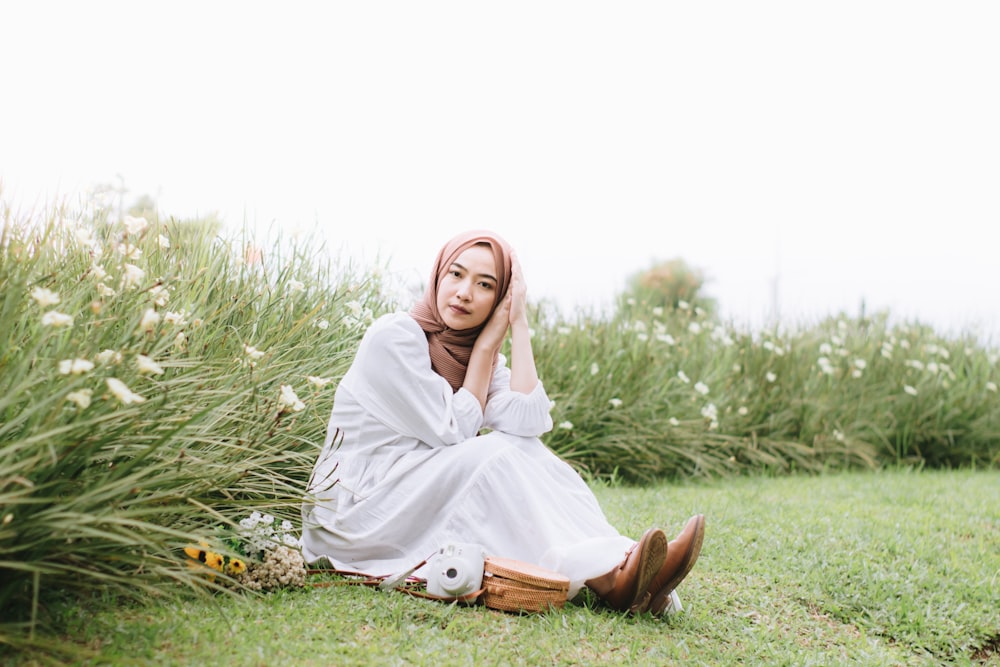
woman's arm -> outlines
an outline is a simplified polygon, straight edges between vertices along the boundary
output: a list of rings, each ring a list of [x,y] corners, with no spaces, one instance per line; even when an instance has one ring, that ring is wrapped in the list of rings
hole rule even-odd
[[[517,256],[512,251],[511,255],[512,269],[512,280],[510,290],[510,299],[509,316],[511,335],[511,390],[526,394],[530,394],[538,383],[538,376],[532,348],[527,317],[526,300],[527,288]]]

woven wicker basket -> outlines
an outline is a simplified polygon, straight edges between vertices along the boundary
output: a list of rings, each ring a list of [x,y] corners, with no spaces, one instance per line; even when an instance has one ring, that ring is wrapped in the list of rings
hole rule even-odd
[[[560,609],[566,604],[570,580],[563,575],[522,561],[496,557],[486,557],[485,562],[483,584],[485,591],[482,597],[485,606],[498,610],[514,612],[543,612],[552,609]]]

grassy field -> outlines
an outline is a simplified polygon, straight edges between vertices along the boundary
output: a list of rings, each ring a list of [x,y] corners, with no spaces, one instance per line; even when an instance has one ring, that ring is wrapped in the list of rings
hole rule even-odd
[[[479,608],[458,607],[355,586],[287,589],[260,597],[219,596],[211,600],[155,600],[119,608],[112,599],[63,609],[68,644],[84,654],[71,660],[77,664],[390,665],[594,665],[598,664],[769,665],[1000,665],[1000,472],[905,471],[774,478],[762,477],[638,488],[599,484],[593,486],[611,521],[633,535],[655,522],[673,532],[695,511],[707,514],[707,534],[702,557],[679,591],[686,610],[665,619],[623,616],[599,607],[585,594],[559,612],[525,617]],[[41,664],[45,654],[31,652],[10,664]]]

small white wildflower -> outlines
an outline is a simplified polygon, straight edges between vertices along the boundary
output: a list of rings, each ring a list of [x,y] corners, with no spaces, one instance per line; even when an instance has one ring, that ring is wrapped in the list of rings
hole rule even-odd
[[[652,308],[652,314],[656,317],[660,317],[663,315],[664,311],[663,307],[659,306],[657,306]]]
[[[858,358],[853,361],[856,368],[860,370],[864,370],[867,365],[866,360]]]
[[[312,384],[318,388],[322,388],[333,381],[333,378],[326,378],[317,376],[313,376],[309,375],[311,376],[307,376],[307,380]]]
[[[622,406],[623,402],[620,398],[611,398],[608,402],[612,408],[618,408]]]
[[[109,275],[102,266],[95,264],[90,269],[91,275],[98,281],[104,281]]]
[[[832,344],[836,346],[842,346],[843,344],[843,339],[838,336],[835,335],[830,338]]]
[[[820,345],[819,353],[824,356],[833,354],[833,347],[828,343],[825,342]]]
[[[145,277],[145,271],[137,266],[129,263],[125,263],[124,268],[123,283],[126,288],[134,288],[138,286]]]
[[[117,252],[121,254],[125,259],[134,260],[141,258],[142,254],[142,250],[138,247],[130,243],[125,242],[120,244],[116,248]]]
[[[830,375],[834,375],[834,369],[830,361],[827,357],[820,357],[817,361],[817,363],[824,374]]]
[[[557,333],[560,335],[567,335],[571,333],[571,328],[564,326],[561,326],[557,327]]]
[[[762,347],[767,350],[770,351],[774,351],[775,347],[772,341],[768,340],[767,340],[762,343]]]
[[[732,367],[732,372],[737,373],[739,373],[742,369],[741,364],[737,363],[734,363]]]
[[[266,353],[250,345],[244,344],[244,350],[245,354],[253,360],[258,360],[263,357]]]
[[[569,421],[563,421],[557,426],[561,429],[566,430],[572,430],[574,427],[573,423]]]
[[[688,326],[688,331],[692,334],[696,335],[700,333],[702,329],[701,325],[697,322],[690,322]]]
[[[56,292],[42,287],[36,287],[31,290],[30,296],[41,306],[44,307],[60,303],[60,297]]]
[[[904,339],[899,342],[900,347],[904,349],[909,349],[910,345],[909,341]]]
[[[947,349],[943,347],[939,347],[937,352],[940,357],[946,360],[950,359],[950,354]]]
[[[668,423],[672,426],[676,427],[680,425],[680,421],[676,418],[672,417],[668,419]]]
[[[302,282],[291,278],[288,282],[287,287],[288,291],[293,293],[303,291],[305,288],[305,284]]]
[[[58,365],[60,373],[64,375],[72,374],[77,375],[91,371],[94,367],[93,363],[85,359],[78,358],[76,359],[64,360],[60,361]]]
[[[102,282],[98,282],[96,286],[97,291],[100,296],[105,297],[113,297],[116,295],[116,291]]]
[[[991,381],[986,383],[986,389],[991,392],[996,393],[998,392],[998,388],[997,384]]]
[[[701,415],[707,419],[716,420],[718,413],[717,408],[714,403],[709,403],[701,408]]]
[[[927,363],[926,368],[927,371],[933,374],[937,374],[939,370],[939,367],[937,363],[933,361]]]
[[[140,403],[145,401],[145,398],[131,391],[123,381],[113,377],[106,378],[106,383],[109,389],[123,404]]]
[[[661,334],[657,335],[657,339],[662,342],[669,346],[674,346],[676,343],[675,339],[669,334]]]
[[[171,245],[168,237],[162,234],[158,235],[158,243],[160,248],[165,250],[170,249]]]
[[[164,373],[163,368],[151,358],[145,355],[139,354],[136,357],[136,364],[139,374],[152,374],[159,375]]]
[[[157,311],[151,308],[145,310],[139,324],[140,330],[147,332],[153,331],[160,322],[161,317]]]
[[[682,382],[686,384],[690,383],[690,380],[683,370],[679,371],[678,370],[677,376]]]
[[[637,320],[631,324],[634,331],[646,331],[647,327],[646,323],[642,320]]]
[[[60,313],[56,311],[48,311],[41,317],[41,322],[42,326],[62,327],[72,326],[73,322],[73,318],[71,315]]]
[[[591,364],[590,371],[591,375],[597,375],[599,372],[599,365],[595,362]]]
[[[89,229],[83,228],[79,228],[74,231],[74,235],[78,243],[83,246],[93,248],[96,246],[96,240]]]
[[[321,319],[315,323],[316,327],[322,330],[328,329],[330,325],[329,321],[325,319]]]
[[[702,382],[698,381],[694,386],[695,391],[702,395],[707,395],[709,392],[709,387]]]
[[[844,442],[845,441],[845,437],[843,433],[839,430],[835,429],[833,432],[834,439],[840,442]]]
[[[175,312],[167,311],[163,317],[164,322],[172,325],[182,327],[186,325],[188,313],[184,311]]]
[[[648,334],[644,333],[638,333],[636,336],[637,340],[641,342],[645,342],[649,339]]]
[[[124,216],[123,225],[129,235],[134,236],[142,235],[149,227],[148,221],[143,217]]]
[[[906,393],[912,396],[916,396],[918,392],[917,393],[917,389],[912,386],[907,384],[903,388],[905,393]]]
[[[176,336],[173,343],[174,347],[181,351],[186,351],[187,347],[187,339],[184,331],[179,331]]]
[[[77,391],[71,392],[66,395],[66,400],[74,403],[81,409],[86,409],[91,403],[92,393],[92,389],[82,389]]]
[[[737,411],[737,413],[741,416],[745,416],[747,415],[749,411],[747,407],[745,406],[740,406]]]
[[[774,383],[777,379],[777,375],[773,372],[768,371],[765,376],[766,380],[770,383]]]
[[[857,379],[862,377],[864,372],[860,369],[854,369],[851,374],[853,378]]]
[[[96,355],[95,356],[96,360],[103,365],[109,363],[120,363],[123,359],[121,352],[109,349],[106,349]]]
[[[169,299],[169,292],[166,286],[160,285],[155,285],[149,289],[148,292],[153,298],[155,304],[161,307],[165,306]]]
[[[905,365],[913,368],[917,370],[924,370],[925,366],[920,360],[912,359],[905,361]]]
[[[279,407],[281,412],[291,411],[296,412],[303,410],[306,406],[298,397],[290,385],[282,384],[280,387],[280,396],[278,402]]]
[[[690,303],[684,300],[678,300],[677,307],[681,310],[689,310],[690,308]]]

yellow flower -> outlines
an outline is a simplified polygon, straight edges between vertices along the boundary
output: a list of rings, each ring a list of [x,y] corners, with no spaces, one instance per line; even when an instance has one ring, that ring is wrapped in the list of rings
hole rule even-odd
[[[226,573],[232,575],[239,575],[246,571],[247,568],[245,563],[241,559],[233,558],[228,562],[226,569]]]

